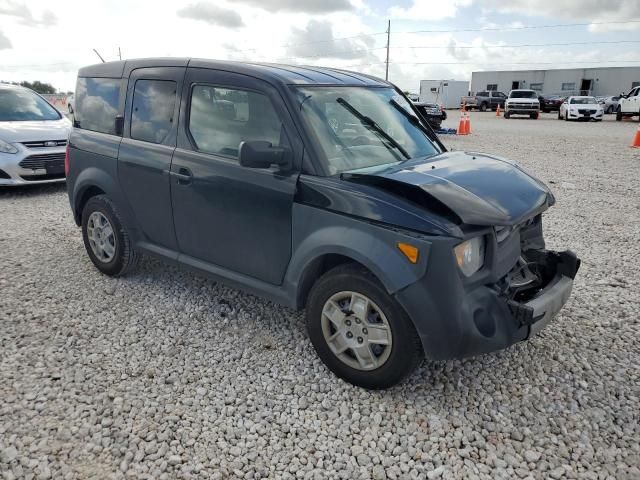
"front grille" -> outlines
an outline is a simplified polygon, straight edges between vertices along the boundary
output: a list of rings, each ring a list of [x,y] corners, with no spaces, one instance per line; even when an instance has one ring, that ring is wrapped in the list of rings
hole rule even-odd
[[[57,173],[53,174],[31,175],[20,175],[21,178],[27,181],[41,181],[48,180],[61,179],[65,177],[64,173]]]
[[[581,114],[595,114],[596,112],[596,110],[586,109],[580,109],[577,111]]]
[[[48,154],[40,154],[28,156],[19,163],[19,166],[25,169],[29,169],[33,170],[40,169],[44,169],[48,166],[60,165],[60,164],[64,165],[65,153],[50,153]]]
[[[41,141],[37,141],[21,142],[24,147],[31,148],[51,148],[55,147],[66,146],[67,142],[66,140],[45,140]]]
[[[509,108],[518,109],[536,109],[537,107],[538,106],[530,103],[509,103]]]

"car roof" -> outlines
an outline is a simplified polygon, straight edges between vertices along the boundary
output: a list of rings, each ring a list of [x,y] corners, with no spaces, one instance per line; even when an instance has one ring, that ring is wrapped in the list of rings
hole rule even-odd
[[[117,78],[128,77],[131,71],[139,68],[166,67],[172,66],[183,67],[208,68],[257,77],[271,82],[287,85],[338,85],[361,86],[390,86],[390,83],[370,75],[335,68],[267,63],[243,62],[188,58],[147,58],[103,63],[87,66],[79,69],[78,77],[92,77]]]
[[[0,83],[0,87],[1,89],[10,90],[23,90],[32,91],[31,89],[18,85],[11,84],[7,83]]]

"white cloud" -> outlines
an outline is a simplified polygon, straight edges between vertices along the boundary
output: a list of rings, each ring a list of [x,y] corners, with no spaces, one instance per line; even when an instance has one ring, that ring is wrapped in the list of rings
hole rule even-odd
[[[231,28],[242,27],[244,24],[241,16],[235,11],[219,7],[207,2],[197,2],[199,3],[190,4],[183,8],[177,11],[177,15],[181,17],[205,22],[214,25]]]
[[[413,0],[412,6],[406,8],[394,6],[389,8],[388,12],[391,17],[395,19],[422,20],[433,21],[455,17],[459,9],[468,6],[472,4],[472,0]]]
[[[294,28],[288,41],[287,54],[292,57],[299,57],[302,63],[315,59],[343,59],[348,60],[361,59],[378,60],[370,52],[376,41],[370,36],[362,36],[355,38],[335,38],[331,23],[327,21],[310,20],[304,29]]]
[[[352,10],[353,6],[349,0],[230,0],[236,3],[242,3],[263,9],[269,12],[278,12],[282,11],[312,13],[326,13]]]
[[[5,49],[10,49],[12,45],[9,39],[4,35],[2,31],[0,31],[0,50]]]
[[[640,20],[640,0],[634,0],[511,0],[507,1],[501,0],[476,0],[484,7],[504,13],[515,13],[532,16],[544,16],[552,18],[561,17],[568,20],[595,22],[589,29],[593,31],[629,30],[640,28],[640,23],[630,24],[620,24],[596,25],[600,22],[622,22],[634,20]]]
[[[57,24],[57,17],[51,10],[47,9],[43,10],[40,18],[37,18],[26,4],[11,0],[0,0],[0,16],[5,16],[12,17],[19,20],[22,24],[30,26],[51,26]]]

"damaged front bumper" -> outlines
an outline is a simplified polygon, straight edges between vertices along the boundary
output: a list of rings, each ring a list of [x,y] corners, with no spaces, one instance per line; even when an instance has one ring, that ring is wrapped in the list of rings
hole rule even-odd
[[[448,246],[442,248],[442,257],[437,255],[438,245],[431,250],[431,261],[424,279],[395,294],[396,298],[412,319],[421,338],[426,356],[438,360],[466,357],[503,349],[513,344],[527,339],[541,331],[561,309],[570,297],[574,279],[581,262],[572,251],[557,252],[545,250],[541,235],[541,227],[534,225],[527,231],[516,232],[513,238],[504,243],[501,253],[495,241],[493,254],[489,253],[485,272],[474,279],[463,279],[446,258],[445,250]],[[530,237],[530,233],[539,229],[540,236],[534,242]],[[535,246],[521,251],[521,246],[530,247]]]

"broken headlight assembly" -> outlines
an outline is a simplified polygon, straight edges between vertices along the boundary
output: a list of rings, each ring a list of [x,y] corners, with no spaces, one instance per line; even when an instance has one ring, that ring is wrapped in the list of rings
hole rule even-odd
[[[467,277],[469,277],[478,271],[484,265],[485,249],[485,240],[483,236],[479,236],[465,241],[455,247],[454,252],[457,264],[462,273]]]

